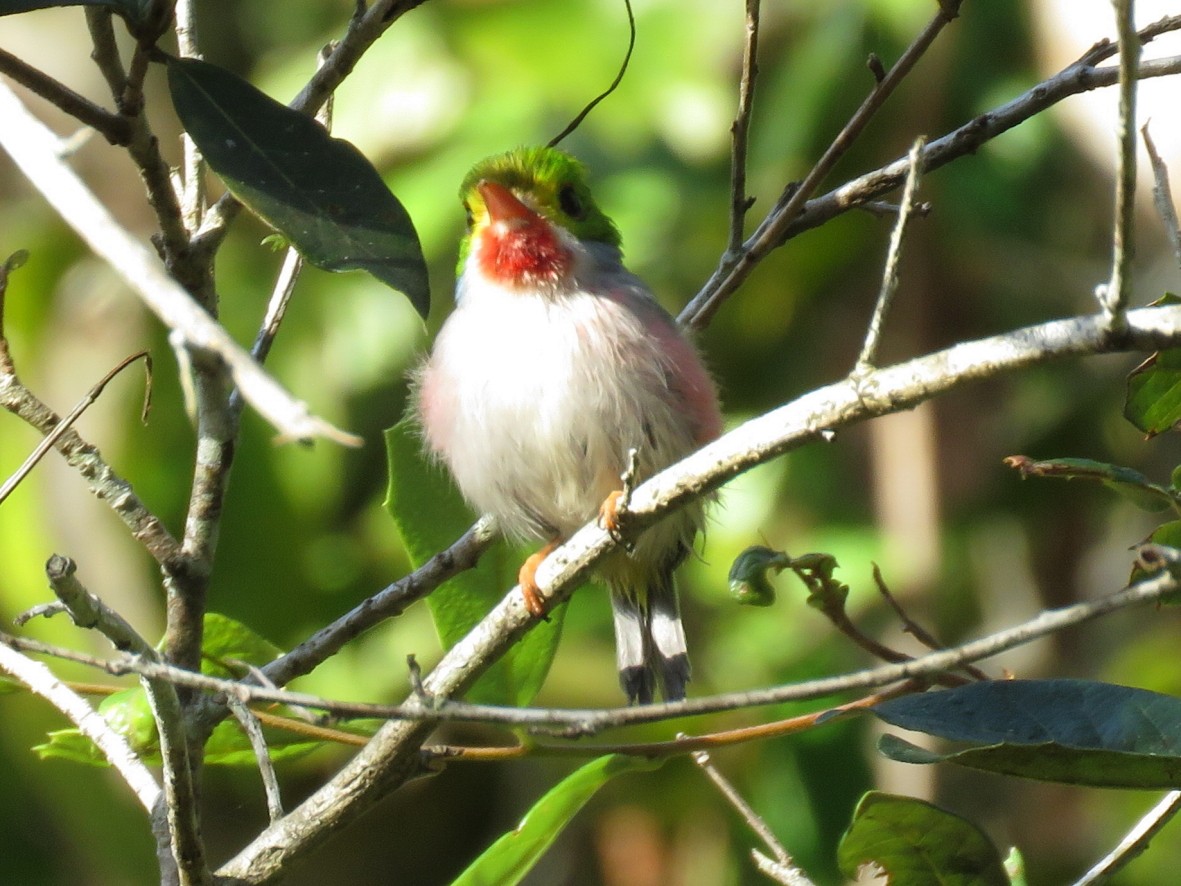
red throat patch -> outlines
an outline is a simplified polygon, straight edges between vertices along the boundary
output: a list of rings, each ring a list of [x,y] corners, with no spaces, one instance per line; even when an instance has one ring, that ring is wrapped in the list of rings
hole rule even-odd
[[[485,276],[502,283],[524,285],[557,281],[565,275],[571,263],[571,254],[547,222],[539,217],[528,219],[515,219],[507,223],[492,222],[480,232],[479,265]]]

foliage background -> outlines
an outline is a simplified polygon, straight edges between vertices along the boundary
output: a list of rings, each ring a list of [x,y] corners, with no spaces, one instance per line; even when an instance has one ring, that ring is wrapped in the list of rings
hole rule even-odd
[[[435,303],[426,332],[405,302],[368,277],[306,271],[269,366],[325,417],[366,437],[364,449],[275,447],[265,425],[248,413],[226,511],[210,605],[288,647],[408,568],[381,502],[386,482],[380,434],[406,407],[406,372],[447,313],[462,212],[453,193],[466,170],[483,155],[548,139],[613,76],[627,40],[622,8],[615,0],[432,0],[396,24],[337,95],[335,133],[354,141],[380,168],[415,220],[431,267]],[[1007,454],[1082,456],[1128,464],[1164,481],[1178,458],[1174,439],[1145,441],[1120,417],[1123,377],[1134,363],[1123,355],[1064,365],[971,387],[912,413],[887,418],[748,474],[725,490],[701,554],[683,573],[697,694],[785,682],[865,664],[785,578],[773,609],[740,609],[727,597],[725,577],[732,556],[751,543],[835,553],[861,618],[895,646],[906,643],[872,592],[870,562],[880,562],[894,590],[948,642],[1123,584],[1130,546],[1152,527],[1148,518],[1094,486],[1021,482],[1000,463]],[[1059,112],[1035,120],[925,180],[922,195],[935,209],[911,234],[884,357],[889,360],[1084,309],[1109,262],[1111,166]],[[622,228],[629,263],[675,312],[707,278],[725,245],[729,132],[741,54],[742,4],[734,0],[636,0],[638,50],[622,86],[565,144],[589,165],[601,202]],[[10,285],[5,327],[24,381],[62,411],[123,355],[150,346],[157,361],[151,422],[139,424],[140,381],[125,373],[78,426],[171,527],[182,521],[193,442],[169,348],[159,328],[0,157],[0,253],[26,248],[32,256]],[[855,721],[716,754],[716,759],[814,877],[836,883],[833,848],[857,798],[870,784],[932,798],[1025,850],[1033,882],[1059,882],[1096,858],[1153,798],[879,762],[867,723]],[[877,289],[890,221],[859,212],[803,236],[767,261],[700,338],[734,423],[842,375],[853,364]],[[838,0],[823,4],[766,2],[750,167],[756,215],[816,157],[869,88],[868,52],[892,60],[931,13],[920,0]],[[61,723],[43,704],[16,695],[2,700],[0,854],[12,883],[150,883],[156,868],[140,811],[111,772],[37,760],[28,748]],[[608,786],[560,840],[531,883],[759,883],[744,855],[751,838],[686,759]],[[290,882],[446,882],[576,762],[536,759],[502,765],[458,764],[395,795],[307,861]],[[1048,72],[1060,26],[1035,34],[1049,0],[970,2],[840,168],[832,184],[903,154],[916,133],[940,134],[1029,87]],[[77,559],[84,580],[152,637],[163,627],[156,569],[76,475],[51,458],[0,509],[0,611],[6,619],[46,598],[42,564],[55,551]],[[285,101],[312,72],[316,50],[341,29],[352,5],[342,0],[277,5],[213,0],[197,5],[204,53]],[[1000,663],[1023,676],[1088,676],[1178,693],[1173,613],[1122,615],[1011,655]],[[405,654],[430,663],[439,647],[424,606],[360,639],[296,687],[342,698],[395,699],[406,689]],[[618,704],[607,601],[589,589],[576,596],[541,704],[591,706]],[[80,10],[65,8],[0,20],[0,44],[101,102]],[[267,231],[242,217],[218,260],[224,323],[243,341],[251,339],[280,259],[258,243]],[[210,770],[208,835],[226,857],[266,820],[254,773]],[[151,233],[134,170],[120,151],[93,139],[79,150],[75,163],[124,223]],[[1145,199],[1138,240],[1139,304],[1177,284]],[[289,805],[311,791],[343,758],[326,750],[281,770]],[[1181,847],[1166,834],[1120,881],[1152,884],[1181,862]],[[0,415],[0,476],[7,476],[37,441],[28,427]],[[59,622],[35,625],[37,635],[76,646],[96,640]],[[700,732],[770,715],[743,713],[686,723]],[[151,111],[161,130],[172,115],[158,76]],[[448,729],[452,742],[497,742],[495,732]],[[1106,2],[1092,2],[1099,12],[1091,39],[1114,33]]]

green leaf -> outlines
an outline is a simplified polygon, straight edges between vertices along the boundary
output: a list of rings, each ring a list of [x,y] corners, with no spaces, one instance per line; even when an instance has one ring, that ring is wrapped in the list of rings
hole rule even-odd
[[[1174,428],[1181,422],[1181,349],[1172,349],[1153,354],[1128,375],[1124,417],[1140,430],[1150,437]]]
[[[967,820],[920,800],[871,791],[863,797],[838,848],[838,862],[843,875],[856,880],[862,867],[872,864],[887,874],[889,882],[914,886],[1008,886],[1009,881],[999,852],[983,832]]]
[[[243,664],[263,666],[282,654],[281,649],[237,621],[218,613],[206,613],[204,620],[204,639],[202,651],[202,673],[231,680],[243,676]],[[140,758],[149,763],[160,763],[157,729],[145,689],[136,687],[113,693],[100,703],[98,711],[113,729],[122,735]],[[255,766],[256,762],[249,740],[236,720],[231,717],[218,724],[206,745],[205,762],[212,765]],[[32,749],[43,758],[56,758],[97,765],[107,765],[106,759],[93,743],[75,728],[48,733],[48,741]],[[280,728],[264,727],[269,756],[276,761],[303,755],[330,742]],[[372,735],[373,728],[351,724],[342,728],[360,735]]]
[[[897,698],[875,706],[872,713],[895,726],[973,745],[967,749],[941,754],[924,750],[893,736],[884,736],[878,749],[891,759],[913,763],[952,762],[969,767],[1042,780],[1091,786],[1152,789],[1181,787],[1181,699],[1140,689],[1082,680],[1015,680],[982,682],[961,687]]]
[[[229,71],[196,59],[169,59],[169,85],[177,114],[208,162],[236,197],[291,242],[309,262],[329,272],[361,268],[404,294],[423,317],[430,311],[427,271],[415,229],[407,213],[365,157],[349,142],[331,137],[316,121],[275,101]]]
[[[594,759],[575,771],[536,802],[515,829],[503,835],[486,850],[453,882],[451,886],[485,886],[490,883],[499,886],[514,886],[528,873],[574,816],[607,781],[623,773],[656,769],[663,761],[628,755],[614,754]]]
[[[1025,456],[1006,457],[1005,463],[1019,471],[1022,477],[1056,477],[1066,479],[1079,479],[1099,481],[1145,511],[1154,512],[1177,506],[1181,502],[1175,490],[1151,482],[1142,474],[1130,468],[1082,458],[1063,458],[1035,461]]]
[[[159,751],[156,726],[146,694],[142,688],[137,687],[116,692],[103,699],[96,711],[124,738],[136,754],[147,762],[159,762]],[[107,759],[90,740],[76,729],[72,728],[48,733],[48,741],[32,748],[42,759],[57,758],[95,765],[107,765]]]
[[[390,482],[386,504],[415,568],[452,544],[473,524],[474,517],[442,469],[425,459],[421,438],[410,420],[404,420],[385,432]],[[480,622],[516,582],[518,562],[503,542],[498,542],[483,555],[477,567],[453,577],[431,594],[427,601],[443,645],[448,649]],[[527,705],[540,689],[556,651],[566,607],[559,607],[524,637],[501,660],[493,665],[466,694],[470,700],[493,704]]]
[[[770,574],[777,574],[790,565],[791,561],[787,554],[764,546],[752,546],[742,551],[732,564],[728,577],[730,594],[739,604],[763,607],[772,605],[776,597],[775,589],[770,580]]]
[[[238,662],[259,667],[268,664],[282,654],[282,650],[241,623],[219,613],[207,613],[204,620],[201,671],[208,675],[230,679],[242,678],[244,668],[234,665]]]
[[[0,16],[22,13],[39,9],[70,6],[93,6],[106,7],[126,19],[131,25],[141,25],[147,23],[152,0],[0,0]]]

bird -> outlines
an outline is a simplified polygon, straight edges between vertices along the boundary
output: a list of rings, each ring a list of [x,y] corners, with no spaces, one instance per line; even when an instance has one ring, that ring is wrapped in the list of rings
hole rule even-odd
[[[623,265],[620,231],[594,201],[585,167],[573,155],[549,146],[517,148],[475,164],[460,189],[468,230],[461,243],[454,307],[413,381],[415,408],[428,453],[446,465],[465,499],[475,510],[493,515],[504,534],[517,541],[546,542],[520,569],[519,581],[529,612],[540,618],[546,613],[533,575],[542,560],[560,543],[593,519],[615,532],[627,514],[618,506],[624,475],[639,483],[717,437],[723,428],[717,387],[694,345],[645,284]],[[630,547],[613,550],[596,570],[611,596],[620,684],[630,704],[654,702],[657,688],[666,702],[684,699],[691,671],[673,571],[688,555],[704,520],[704,504],[696,501],[642,532]]]

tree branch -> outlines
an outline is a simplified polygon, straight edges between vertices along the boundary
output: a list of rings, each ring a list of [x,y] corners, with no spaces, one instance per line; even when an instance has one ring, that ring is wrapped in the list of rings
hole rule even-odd
[[[678,319],[689,328],[701,329],[707,324],[718,301],[731,294],[770,251],[803,232],[817,227],[852,209],[864,206],[903,185],[909,164],[905,157],[851,180],[824,195],[807,201],[794,217],[777,222],[787,205],[774,207],[742,249],[744,258],[735,262],[722,261],[709,280],[682,311]],[[975,152],[985,143],[1040,113],[1069,96],[1116,84],[1120,75],[1116,67],[1098,67],[1099,63],[1115,55],[1115,47],[1106,41],[1096,45],[1072,65],[1009,102],[928,143],[921,157],[921,168],[927,173],[961,157]],[[1181,74],[1181,55],[1141,63],[1138,74],[1140,79]],[[1142,44],[1162,34],[1181,29],[1181,16],[1172,16],[1139,31]],[[760,239],[759,233],[774,225],[779,235],[772,243]]]
[[[310,414],[305,404],[297,401],[265,373],[159,264],[155,256],[121,226],[67,165],[56,156],[55,141],[48,129],[29,113],[12,91],[0,83],[0,117],[5,121],[0,130],[0,144],[39,190],[87,244],[116,270],[143,301],[169,328],[177,330],[192,348],[224,363],[246,400],[286,438],[304,440],[321,436],[349,445],[359,445],[359,439]]]
[[[1119,110],[1117,130],[1117,167],[1115,201],[1115,218],[1112,241],[1112,268],[1109,281],[1096,289],[1100,306],[1108,316],[1113,332],[1118,334],[1123,328],[1124,313],[1130,301],[1131,289],[1131,267],[1134,251],[1133,241],[1137,168],[1136,145],[1136,103],[1141,45],[1134,27],[1133,0],[1114,0],[1119,48]]]
[[[153,819],[162,816],[167,822],[167,845],[171,851],[171,863],[182,886],[210,883],[199,822],[197,792],[190,760],[183,717],[176,687],[173,683],[160,677],[141,676],[156,725],[164,774],[164,807],[153,809]],[[54,554],[46,564],[46,574],[52,589],[76,625],[87,630],[96,629],[108,639],[116,649],[149,662],[158,663],[161,659],[153,646],[143,639],[125,619],[88,591],[76,576],[76,566],[71,559]]]
[[[957,17],[962,0],[941,0],[937,13],[869,94],[802,181],[785,189],[773,208],[748,241],[737,251],[727,250],[718,269],[686,310],[692,328],[701,328],[708,324],[714,313],[767,254],[782,243],[786,227],[796,216],[819,185],[853,144],[872,118],[928,49],[943,29]]]
[[[1151,350],[1181,344],[1181,307],[1157,307],[1129,312],[1127,334],[1117,339],[1109,334],[1103,317],[1095,316],[1060,320],[965,344],[872,373],[855,382],[848,379],[818,390],[743,425],[636,488],[629,509],[629,528],[636,532],[747,469],[850,424],[906,408],[972,381],[1061,358],[1129,349]],[[244,883],[262,882],[280,871],[289,859],[318,843],[420,769],[420,749],[438,718],[440,701],[459,694],[535,624],[515,588],[478,626],[451,648],[423,683],[423,697],[413,696],[402,706],[403,716],[431,718],[387,723],[356,758],[287,817],[270,828],[219,871],[220,875],[242,877]],[[1137,586],[1110,598],[1049,613],[1024,628],[969,649],[957,648],[874,671],[892,682],[954,667],[1127,604],[1158,598],[1164,591],[1154,582]],[[535,577],[548,608],[567,598],[616,543],[607,532],[591,524],[581,530],[544,560]],[[609,725],[643,722],[667,716],[707,712],[706,700],[697,699],[672,705],[653,705],[610,714]],[[795,697],[789,689],[744,693],[738,705],[771,703]],[[607,723],[593,718],[578,721],[577,729]],[[824,691],[838,691],[832,683]]]

